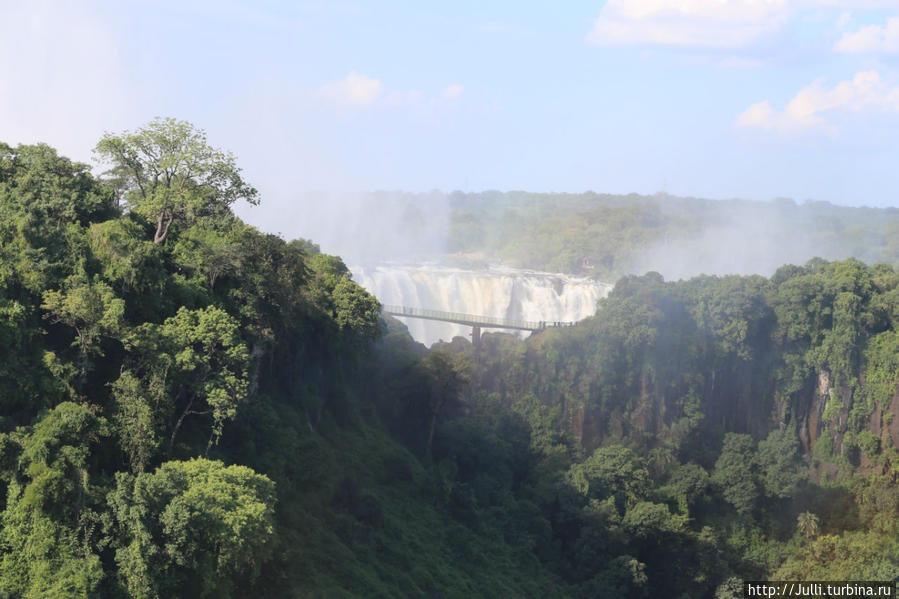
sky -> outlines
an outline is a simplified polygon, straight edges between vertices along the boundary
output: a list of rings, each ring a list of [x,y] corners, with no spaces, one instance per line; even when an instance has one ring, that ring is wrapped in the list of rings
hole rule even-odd
[[[286,207],[296,214],[297,192],[312,190],[509,190],[669,194],[716,198],[821,200],[850,205],[899,206],[899,0],[628,0],[553,2],[377,2],[311,1],[307,2],[0,0],[0,140],[10,144],[47,142],[74,160],[92,162],[92,148],[103,133],[133,130],[161,115],[187,120],[206,131],[211,145],[233,151],[248,181],[261,190],[262,206],[238,211],[263,229],[277,229]]]

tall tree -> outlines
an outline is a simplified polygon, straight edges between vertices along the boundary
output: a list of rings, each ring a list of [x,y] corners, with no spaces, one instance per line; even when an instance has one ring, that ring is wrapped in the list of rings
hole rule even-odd
[[[214,216],[227,213],[230,205],[240,198],[254,204],[258,203],[257,190],[245,182],[232,154],[209,146],[204,132],[187,122],[169,118],[157,118],[144,128],[119,135],[107,133],[96,146],[94,153],[113,166],[109,171],[122,199],[130,210],[156,223],[153,243],[160,244],[166,240],[175,221],[191,222],[203,216]]]
[[[797,521],[797,527],[799,532],[803,534],[806,539],[814,538],[817,534],[819,529],[819,520],[818,516],[808,511],[799,514]]]

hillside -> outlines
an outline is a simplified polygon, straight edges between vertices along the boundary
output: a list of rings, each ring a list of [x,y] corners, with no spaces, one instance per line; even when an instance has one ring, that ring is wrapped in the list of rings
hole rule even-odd
[[[668,283],[657,274],[623,277],[592,319],[570,328],[547,330],[524,341],[502,334],[486,334],[479,350],[462,338],[429,351],[413,341],[400,323],[380,315],[377,301],[352,281],[344,263],[307,240],[288,241],[252,228],[233,215],[234,202],[259,200],[231,155],[214,149],[187,123],[159,119],[140,131],[104,137],[98,147],[113,168],[102,179],[44,146],[0,146],[0,591],[11,597],[536,597],[739,597],[741,579],[891,579],[899,575],[899,431],[894,417],[899,401],[899,275],[889,264],[818,260],[778,269],[771,277],[703,277]]]

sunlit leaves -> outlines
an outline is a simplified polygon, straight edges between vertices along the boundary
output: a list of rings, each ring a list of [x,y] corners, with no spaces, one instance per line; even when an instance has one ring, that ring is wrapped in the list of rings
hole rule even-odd
[[[154,472],[135,475],[119,474],[116,478],[116,489],[108,496],[114,515],[118,549],[119,578],[131,596],[140,599],[195,595],[201,597],[231,597],[239,577],[253,578],[269,554],[269,546],[274,533],[274,485],[268,478],[242,466],[224,466],[221,462],[195,459],[187,462],[167,462]]]
[[[176,421],[170,432],[169,447],[170,451],[185,417],[192,415],[211,416],[212,424],[208,445],[214,445],[221,435],[224,423],[234,418],[238,404],[246,399],[248,390],[249,352],[241,339],[238,322],[224,310],[211,306],[200,310],[189,310],[183,307],[160,325],[147,323],[133,330],[125,341],[132,356],[134,371],[141,381],[131,380],[135,375],[125,372],[115,386],[121,418],[138,418],[145,427],[151,426],[149,419],[139,415],[143,412],[142,405],[162,405],[163,410],[175,412]],[[153,443],[148,442],[141,444],[142,449],[132,456],[142,463],[141,457]],[[168,410],[160,399],[167,398]],[[147,432],[148,439],[154,436]]]
[[[88,355],[93,354],[102,354],[97,342],[101,336],[112,337],[117,335],[122,331],[124,324],[124,301],[116,296],[113,290],[105,283],[95,278],[91,280],[81,275],[74,275],[65,282],[62,290],[51,290],[44,293],[44,301],[41,307],[46,311],[51,322],[64,324],[74,329],[76,336],[75,344],[78,348],[82,361],[82,375],[86,374],[88,367]]]
[[[24,597],[57,597],[86,596],[95,590],[103,575],[100,560],[90,546],[89,541],[95,494],[89,478],[88,461],[92,449],[108,432],[106,423],[84,407],[71,403],[63,403],[44,415],[31,427],[19,429],[1,444],[6,462],[16,459],[0,533],[0,590]]]
[[[131,372],[126,370],[112,385],[112,392],[115,408],[112,416],[119,439],[119,444],[128,456],[133,471],[141,471],[155,454],[160,442],[160,413],[164,407],[162,393],[166,390],[158,384],[154,390],[151,380],[148,386]]]
[[[203,217],[221,217],[229,215],[229,206],[238,199],[245,199],[251,203],[257,203],[257,191],[243,181],[233,155],[208,146],[205,132],[184,121],[168,118],[155,120],[140,130],[119,135],[106,134],[96,147],[96,153],[113,166],[110,172],[113,181],[130,210],[148,219],[155,227],[153,242],[162,243],[167,239],[173,222],[192,223]]]

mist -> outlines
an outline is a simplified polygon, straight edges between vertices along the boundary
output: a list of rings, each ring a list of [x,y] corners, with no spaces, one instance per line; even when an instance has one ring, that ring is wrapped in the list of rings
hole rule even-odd
[[[590,277],[609,281],[626,274],[660,273],[669,281],[701,275],[772,275],[782,264],[803,264],[816,257],[832,260],[856,258],[868,263],[896,261],[899,210],[891,208],[844,207],[828,203],[780,198],[772,201],[714,200],[665,195],[535,194],[524,192],[495,192],[468,193],[380,191],[376,192],[310,192],[298,194],[275,210],[254,214],[250,222],[288,238],[304,237],[318,244],[324,252],[341,256],[348,265],[371,267],[384,264],[460,266],[476,271],[498,266]],[[602,269],[603,255],[613,252],[612,267]]]
[[[685,279],[699,275],[771,275],[783,264],[803,264],[816,257],[832,260],[855,258],[871,263],[890,259],[887,243],[889,236],[889,223],[897,221],[896,209],[847,208],[822,202],[809,202],[798,204],[787,198],[769,202],[725,201],[707,203],[708,220],[693,234],[673,239],[665,237],[635,253],[628,270],[636,274],[652,271],[660,272],[667,280]]]
[[[450,209],[448,197],[438,192],[416,194],[383,191],[370,193],[336,192],[309,192],[300,194],[292,201],[283,203],[282,208],[254,220],[259,226],[288,238],[306,238],[319,245],[323,252],[340,256],[348,264],[372,265],[387,262],[403,262],[420,263],[438,260],[447,250],[447,235],[450,225]]]

